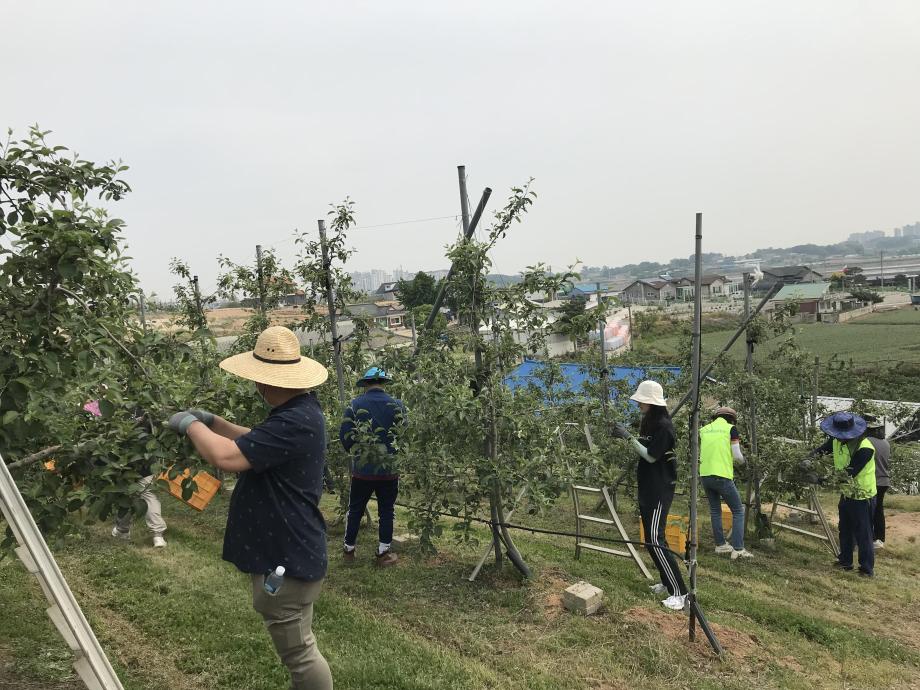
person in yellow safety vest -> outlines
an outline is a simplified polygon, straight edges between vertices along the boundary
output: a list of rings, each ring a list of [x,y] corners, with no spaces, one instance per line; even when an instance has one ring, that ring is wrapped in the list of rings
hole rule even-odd
[[[838,506],[839,522],[840,555],[834,565],[847,571],[853,570],[853,553],[854,543],[858,551],[859,575],[872,578],[874,571],[873,523],[874,500],[877,492],[875,469],[875,448],[865,436],[867,424],[863,418],[848,412],[837,412],[821,420],[821,430],[830,437],[823,445],[813,450],[809,457],[832,453],[835,471],[845,471],[848,478],[843,486]],[[810,466],[810,460],[806,460],[806,466]]]
[[[737,417],[736,411],[728,407],[719,407],[714,414],[714,420],[700,429],[700,478],[710,506],[712,532],[717,554],[731,554],[731,559],[752,558],[753,554],[744,549],[744,520],[745,510],[738,490],[733,480],[733,463],[744,464],[744,459],[740,445],[740,435],[735,425]],[[727,543],[723,531],[721,505],[723,498],[732,512],[731,544]]]

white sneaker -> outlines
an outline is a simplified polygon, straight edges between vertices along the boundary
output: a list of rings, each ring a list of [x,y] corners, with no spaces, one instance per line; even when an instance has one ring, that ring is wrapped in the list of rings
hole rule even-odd
[[[649,586],[650,591],[655,595],[661,595],[667,593],[667,587],[661,583],[659,583]]]
[[[731,554],[731,560],[735,560],[741,558],[753,558],[754,556],[753,554],[742,548],[741,550],[733,550]]]
[[[715,554],[729,554],[733,552],[733,547],[727,543],[722,544],[715,547]]]
[[[875,550],[876,549],[881,549],[885,547],[885,545],[883,541],[879,540],[875,540],[873,545]]]
[[[685,608],[687,595],[673,595],[662,601],[662,603],[666,608],[677,611],[683,610]]]
[[[131,540],[130,539],[130,532],[124,532],[120,531],[117,527],[113,527],[111,532],[111,536],[115,538],[127,541]]]
[[[166,540],[162,536],[156,535],[153,538],[153,548],[161,548],[166,546],[167,544]]]

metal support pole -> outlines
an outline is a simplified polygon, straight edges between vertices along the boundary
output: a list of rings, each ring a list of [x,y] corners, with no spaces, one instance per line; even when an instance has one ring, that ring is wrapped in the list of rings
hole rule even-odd
[[[447,275],[442,281],[439,289],[431,312],[422,328],[422,332],[428,332],[431,328],[443,302],[447,286],[454,272],[454,267],[452,263]],[[464,239],[467,240],[471,237],[477,226],[484,210],[486,204],[491,195],[492,191],[490,188],[486,187],[483,192],[482,196],[468,227],[464,234]],[[413,356],[418,355],[418,346],[413,351]]]
[[[265,316],[265,296],[263,272],[262,261],[262,249],[261,245],[256,245],[256,253],[258,289],[258,297],[259,311],[260,315]]]
[[[200,323],[200,327],[206,327],[207,323],[203,310],[199,286],[199,280],[197,275],[193,275],[192,278],[194,296],[197,312],[201,321]]]
[[[330,327],[330,335],[332,340],[338,388],[338,397],[343,410],[346,403],[344,384],[344,376],[340,341],[338,335],[335,307],[335,296],[331,270],[331,263],[329,258],[325,222],[322,218],[318,223],[321,246],[327,304]]]
[[[746,491],[746,508],[743,529],[745,535],[751,522],[750,513],[753,505],[755,518],[753,525],[759,525],[760,516],[760,482],[759,469],[757,464],[758,454],[757,411],[755,391],[749,386],[749,407],[748,411],[749,419],[750,455],[750,477]],[[745,322],[751,322],[751,308],[750,299],[753,282],[753,275],[749,273],[743,273],[744,299],[744,316]],[[745,370],[750,378],[753,374],[754,363],[753,359],[754,344],[748,336],[746,340],[746,357]],[[751,500],[753,494],[753,504]]]
[[[460,192],[462,227],[465,236],[470,225],[469,202],[467,190],[466,179],[465,166],[458,166],[459,188]]]
[[[691,386],[690,447],[691,466],[690,487],[690,540],[688,557],[690,566],[688,596],[690,605],[689,626],[689,636],[691,641],[695,640],[696,615],[693,609],[696,597],[696,559],[698,534],[697,513],[699,470],[699,424],[701,332],[702,264],[702,214],[697,212],[695,232],[695,286],[691,357],[692,382]]]
[[[606,327],[606,309],[602,309],[602,317],[599,321],[600,349],[601,353],[601,372],[600,376],[601,384],[602,406],[606,422],[609,399],[609,376],[607,370],[607,361],[605,331]],[[596,283],[596,291],[599,308],[602,304],[601,299],[601,288],[600,283]]]
[[[146,311],[145,298],[143,290],[140,290],[138,296],[139,307],[140,313],[140,318],[143,330],[146,330]]]
[[[753,311],[748,319],[743,322],[729,341],[716,356],[712,363],[704,370],[700,373],[700,381],[705,380],[709,375],[719,360],[734,344],[738,339],[746,330],[751,320],[756,317],[763,308],[781,288],[782,284],[777,282],[765,296]],[[680,400],[671,412],[672,417],[689,401],[692,390],[686,393]]]
[[[812,391],[810,417],[812,431],[816,428],[817,421],[818,401],[817,403],[818,389],[818,382],[820,363],[820,358],[816,356],[814,360],[814,365],[812,387]]]

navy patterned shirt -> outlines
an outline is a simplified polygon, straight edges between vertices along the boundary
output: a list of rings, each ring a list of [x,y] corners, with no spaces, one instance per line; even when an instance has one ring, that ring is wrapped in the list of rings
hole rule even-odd
[[[245,573],[265,574],[282,564],[287,575],[310,582],[325,578],[327,563],[325,522],[318,506],[322,490],[325,442],[325,420],[316,395],[310,393],[300,395],[273,409],[264,422],[236,440],[238,448],[253,468],[240,474],[231,498],[222,557]]]

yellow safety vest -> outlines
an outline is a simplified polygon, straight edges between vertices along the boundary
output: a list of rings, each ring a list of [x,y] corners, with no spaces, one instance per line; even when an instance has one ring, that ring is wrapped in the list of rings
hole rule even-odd
[[[733,480],[733,460],[731,446],[731,425],[724,418],[720,417],[711,423],[700,428],[700,476],[717,476]]]
[[[874,447],[868,439],[864,438],[860,443],[858,449],[869,449],[872,453],[872,457],[854,478],[843,487],[842,494],[848,498],[859,500],[869,499],[877,495],[875,468],[875,452]],[[833,453],[834,465],[837,470],[844,470],[851,463],[851,456],[848,444],[833,438]]]

